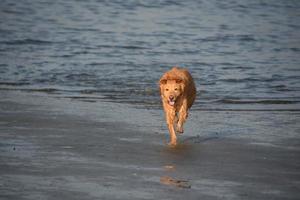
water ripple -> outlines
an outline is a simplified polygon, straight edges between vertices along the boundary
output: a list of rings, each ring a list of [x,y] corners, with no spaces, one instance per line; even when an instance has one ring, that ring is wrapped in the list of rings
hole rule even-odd
[[[0,56],[0,90],[9,89],[33,92],[44,92],[64,96],[74,96],[93,95],[88,101],[96,101],[101,100],[135,104],[159,108],[160,102],[157,82],[163,73],[175,65],[188,68],[196,82],[198,93],[197,100],[193,108],[201,110],[231,110],[267,110],[294,109],[299,105],[300,81],[299,66],[300,62],[299,51],[300,16],[299,12],[300,4],[293,1],[262,2],[258,1],[190,1],[168,0],[156,1],[152,0],[128,1],[113,0],[109,1],[92,0],[88,1],[20,1],[1,1]]]

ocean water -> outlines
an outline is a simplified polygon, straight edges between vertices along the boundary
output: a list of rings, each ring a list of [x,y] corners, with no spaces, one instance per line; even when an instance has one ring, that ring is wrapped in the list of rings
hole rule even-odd
[[[45,92],[60,98],[69,98],[96,103],[100,101],[120,102],[148,108],[160,108],[160,102],[157,82],[163,73],[175,65],[188,68],[195,80],[197,87],[197,99],[192,109],[203,110],[281,111],[300,112],[300,1],[294,0],[263,1],[259,0],[248,1],[190,0],[185,1],[173,0],[100,0],[77,1],[49,0],[0,0],[0,90],[22,90],[30,92]]]

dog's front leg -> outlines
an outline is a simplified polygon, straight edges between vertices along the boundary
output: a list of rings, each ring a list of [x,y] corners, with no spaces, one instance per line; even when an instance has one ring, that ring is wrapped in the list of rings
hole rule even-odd
[[[165,109],[166,119],[167,125],[169,130],[170,136],[170,140],[169,145],[174,146],[177,144],[177,139],[176,134],[174,128],[174,123],[176,112],[175,114],[175,109],[173,108],[167,108],[169,109]],[[167,106],[169,105],[164,105]]]
[[[168,120],[167,118],[167,123],[170,135],[170,143],[168,144],[172,145],[176,145],[177,143],[177,139],[176,134],[174,128],[175,112],[175,110],[170,110],[172,111],[169,111],[167,115],[169,116],[167,116]]]
[[[183,124],[184,124],[186,120],[188,115],[187,100],[185,100],[187,99],[183,100],[182,106],[180,108],[179,113],[179,117],[178,117],[179,119],[177,123],[176,131],[180,133],[183,133],[184,132],[183,128]]]

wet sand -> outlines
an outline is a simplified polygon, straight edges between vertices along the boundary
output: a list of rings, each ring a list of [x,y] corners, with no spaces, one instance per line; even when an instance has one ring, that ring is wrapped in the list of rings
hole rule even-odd
[[[168,138],[161,111],[138,109],[128,105],[104,102],[82,102],[70,99],[51,97],[37,93],[28,93],[1,91],[0,96],[0,199],[129,199],[266,199],[300,199],[300,150],[299,127],[295,124],[299,118],[299,113],[293,114],[288,113],[272,114],[252,113],[240,114],[228,112],[192,112],[186,132],[179,138],[180,144],[175,148],[168,148],[165,144]],[[272,122],[276,123],[285,122],[284,126],[274,127],[265,115],[273,115]],[[242,124],[252,127],[254,123],[249,123],[254,115],[258,121],[253,128],[243,128]],[[263,137],[257,134],[267,132]]]

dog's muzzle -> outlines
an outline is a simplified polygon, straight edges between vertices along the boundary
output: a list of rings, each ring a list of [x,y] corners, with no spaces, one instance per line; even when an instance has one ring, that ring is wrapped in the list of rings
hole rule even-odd
[[[170,97],[169,95],[169,100],[168,101],[169,105],[174,106],[175,104],[175,97],[171,95]]]

